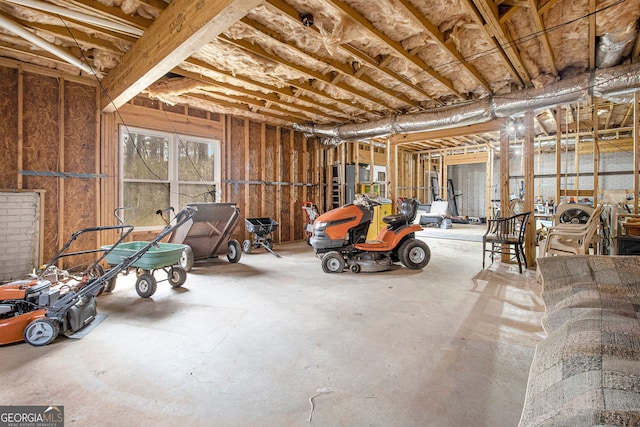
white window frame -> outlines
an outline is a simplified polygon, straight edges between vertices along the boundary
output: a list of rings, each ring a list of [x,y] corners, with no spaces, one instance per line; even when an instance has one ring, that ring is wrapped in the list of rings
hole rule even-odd
[[[179,206],[180,189],[180,185],[197,184],[206,184],[215,186],[217,190],[215,194],[215,202],[220,202],[221,176],[221,140],[213,138],[205,138],[197,136],[180,134],[144,128],[119,125],[119,150],[120,168],[119,203],[121,207],[124,202],[124,185],[126,182],[155,183],[165,183],[169,185],[170,199],[170,206],[175,208],[176,212],[184,206]],[[168,179],[164,180],[135,179],[125,178],[124,169],[124,136],[129,133],[133,133],[149,135],[166,138],[169,142]],[[179,155],[178,149],[181,141],[186,141],[209,144],[213,144],[214,168],[214,181],[178,181]],[[150,230],[157,230],[163,228],[158,226],[138,226],[134,228],[141,231]]]

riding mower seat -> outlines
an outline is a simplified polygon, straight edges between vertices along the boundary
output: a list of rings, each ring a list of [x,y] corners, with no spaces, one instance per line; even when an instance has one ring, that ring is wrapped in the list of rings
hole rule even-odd
[[[417,199],[412,198],[403,200],[400,207],[400,213],[383,217],[383,222],[388,225],[390,230],[394,230],[411,223],[414,221],[417,214],[419,204]]]

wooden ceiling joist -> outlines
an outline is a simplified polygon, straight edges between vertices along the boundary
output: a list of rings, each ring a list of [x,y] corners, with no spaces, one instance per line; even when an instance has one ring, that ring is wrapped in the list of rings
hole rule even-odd
[[[438,82],[452,94],[461,99],[466,99],[454,87],[451,81],[447,79],[438,73],[421,59],[411,54],[403,48],[401,44],[384,34],[373,25],[368,20],[352,7],[342,0],[328,0],[330,3],[343,12],[355,23],[359,25],[380,42],[386,45],[399,56],[411,62],[426,73],[430,75],[434,80]]]
[[[190,0],[174,0],[123,57],[122,62],[105,77],[102,84],[105,94],[101,106],[104,112],[111,112],[125,103],[175,67],[209,41],[216,37],[258,5],[261,0],[231,0],[211,2],[194,2]]]

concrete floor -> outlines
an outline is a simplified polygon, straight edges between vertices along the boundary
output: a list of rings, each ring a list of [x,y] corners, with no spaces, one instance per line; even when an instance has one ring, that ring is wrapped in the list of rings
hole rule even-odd
[[[139,299],[134,289],[134,274],[119,277],[115,292],[98,298],[98,310],[108,317],[80,341],[62,337],[46,347],[33,347],[23,343],[0,348],[1,405],[64,405],[66,426],[309,426],[517,426],[524,399],[528,372],[535,346],[542,336],[540,320],[543,311],[534,270],[518,275],[516,266],[496,263],[483,272],[481,268],[481,243],[422,236],[432,249],[432,261],[422,272],[399,267],[385,273],[362,273],[324,274],[310,247],[303,243],[275,246],[282,259],[258,249],[232,265],[224,258],[196,264],[183,288],[173,289],[164,281],[151,299]]]

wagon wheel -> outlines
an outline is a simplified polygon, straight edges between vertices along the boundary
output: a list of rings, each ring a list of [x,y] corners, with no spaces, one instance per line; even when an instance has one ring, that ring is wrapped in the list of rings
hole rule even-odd
[[[168,276],[168,280],[172,287],[179,287],[183,285],[186,281],[187,277],[187,273],[185,269],[180,266],[174,266],[169,269]]]
[[[157,288],[157,282],[153,275],[149,273],[144,273],[138,276],[135,287],[136,287],[136,291],[140,297],[145,298],[152,296],[155,292]]]
[[[231,239],[228,243],[228,249],[227,258],[230,263],[236,263],[240,260],[242,252],[240,244],[237,240],[233,239]]]
[[[247,254],[250,254],[252,249],[252,242],[249,240],[244,240],[242,246],[243,251]]]
[[[24,338],[27,343],[34,346],[43,346],[48,344],[55,340],[59,333],[59,323],[49,318],[43,317],[35,320],[28,324],[24,331]]]
[[[185,247],[181,255],[179,262],[180,266],[187,272],[191,270],[193,268],[194,262],[194,258],[193,251],[191,247],[187,245],[185,245]]]

